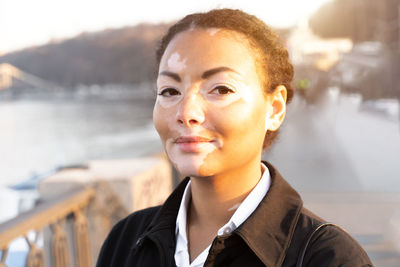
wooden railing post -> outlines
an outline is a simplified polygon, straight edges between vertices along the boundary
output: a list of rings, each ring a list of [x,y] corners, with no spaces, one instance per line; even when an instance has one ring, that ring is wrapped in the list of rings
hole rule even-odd
[[[42,249],[38,248],[36,244],[37,242],[38,236],[38,232],[36,232],[36,234],[34,242],[31,242],[27,236],[25,236],[25,239],[29,247],[29,251],[26,260],[26,267],[43,267],[45,266],[45,262],[44,253]]]
[[[0,261],[0,267],[7,267],[5,263],[7,257],[8,251],[8,247],[1,250],[2,255]]]
[[[58,222],[54,222],[51,226],[53,234],[52,239],[53,259],[53,263],[54,267],[69,267],[69,259],[68,246],[66,234],[64,230],[63,229],[64,223]]]
[[[75,222],[74,223],[74,234],[76,255],[77,267],[91,267],[91,248],[89,238],[89,232],[88,221],[82,209],[78,209],[74,211]]]

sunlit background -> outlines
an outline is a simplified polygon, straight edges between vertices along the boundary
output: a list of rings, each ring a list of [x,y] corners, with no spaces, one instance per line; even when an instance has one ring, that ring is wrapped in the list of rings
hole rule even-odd
[[[273,26],[280,27],[294,26],[299,20],[310,15],[322,4],[329,0],[306,0],[302,1],[284,0],[279,1],[267,0],[262,1],[252,0],[245,1],[235,0],[215,1],[211,0],[195,1],[181,1],[177,0],[165,1],[152,0],[139,2],[126,0],[102,1],[91,0],[81,1],[77,0],[65,1],[39,0],[35,1],[21,0],[1,0],[0,5],[0,34],[2,38],[0,44],[0,53],[4,53],[34,45],[40,45],[52,40],[57,41],[74,36],[83,32],[99,31],[108,28],[117,28],[144,22],[158,23],[163,22],[169,22],[190,13],[224,7],[239,8],[257,16]]]
[[[288,49],[295,68],[295,98],[288,108],[287,118],[276,144],[264,155],[302,195],[306,206],[328,220],[333,221],[345,227],[365,248],[376,266],[400,266],[400,120],[400,0],[318,0],[174,1],[130,1],[119,0],[109,1],[1,0],[0,8],[0,222],[5,221],[33,207],[38,198],[36,187],[39,181],[69,166],[82,166],[93,160],[127,159],[153,155],[163,150],[152,123],[151,116],[154,99],[154,51],[159,39],[171,23],[189,13],[205,11],[215,8],[238,8],[258,16],[277,31]],[[12,253],[10,266],[24,266]]]

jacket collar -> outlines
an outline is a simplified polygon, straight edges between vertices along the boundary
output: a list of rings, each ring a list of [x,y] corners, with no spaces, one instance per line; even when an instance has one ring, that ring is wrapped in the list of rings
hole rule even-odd
[[[264,162],[270,171],[271,177],[271,186],[269,191],[252,215],[238,228],[236,232],[247,244],[266,266],[281,266],[284,260],[286,253],[291,241],[303,204],[299,194],[286,182],[275,168],[267,162]]]
[[[175,232],[176,224],[176,219],[179,209],[182,197],[187,184],[191,178],[187,177],[181,181],[177,187],[167,199],[148,227],[148,232],[155,232],[163,229],[172,227]]]
[[[259,205],[249,218],[233,232],[239,235],[266,266],[281,266],[292,238],[302,207],[302,201],[298,193],[286,182],[275,168],[267,162],[263,161],[270,171],[271,179],[271,186],[267,194]],[[183,194],[189,179],[187,176],[178,186],[165,202],[149,226],[146,234],[152,235],[161,230],[167,230],[171,239],[167,247],[175,247],[175,237],[176,219]]]
[[[176,243],[175,231],[176,219],[179,209],[180,204],[183,194],[185,188],[189,180],[188,177],[183,180],[173,192],[167,199],[164,204],[159,210],[149,225],[144,233],[138,240],[142,240],[146,237],[156,243],[164,249],[160,249],[161,266],[175,266],[174,259],[174,254]]]

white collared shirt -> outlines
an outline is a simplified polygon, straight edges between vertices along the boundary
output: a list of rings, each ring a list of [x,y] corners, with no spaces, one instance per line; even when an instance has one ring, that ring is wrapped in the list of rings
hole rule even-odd
[[[188,245],[186,229],[187,213],[189,202],[191,198],[191,182],[189,181],[185,189],[177,216],[176,225],[176,245],[174,257],[176,265],[179,267],[199,267],[203,266],[207,258],[211,244],[195,258],[191,264],[188,249]],[[254,211],[265,196],[270,188],[271,180],[268,168],[262,163],[261,164],[263,175],[255,187],[244,200],[240,204],[228,222],[218,230],[217,236],[229,234],[242,224]]]

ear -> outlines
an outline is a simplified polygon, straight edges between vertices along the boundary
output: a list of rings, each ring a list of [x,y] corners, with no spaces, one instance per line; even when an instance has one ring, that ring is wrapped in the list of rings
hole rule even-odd
[[[269,108],[267,113],[265,125],[266,125],[266,130],[275,131],[279,128],[285,118],[286,110],[287,90],[285,86],[281,85],[280,85],[275,88],[275,89],[273,93],[272,93],[268,96],[268,100],[270,108]]]

